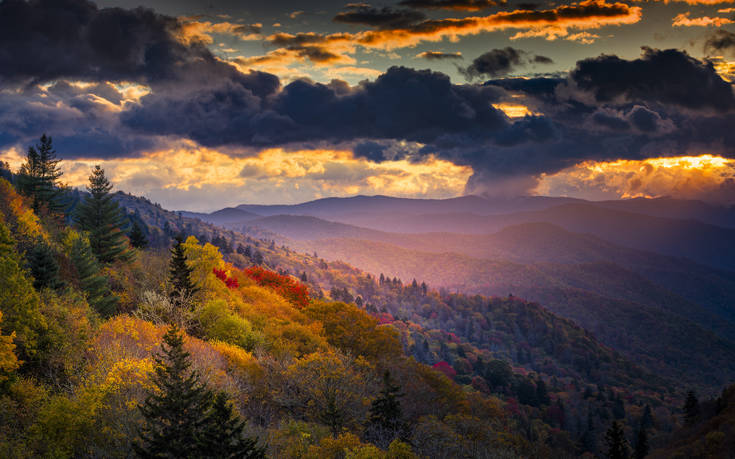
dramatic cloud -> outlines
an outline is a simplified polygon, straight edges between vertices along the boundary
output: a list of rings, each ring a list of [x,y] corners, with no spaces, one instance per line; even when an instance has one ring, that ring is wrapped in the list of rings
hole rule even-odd
[[[537,56],[531,57],[524,51],[509,47],[502,49],[495,49],[485,53],[474,59],[472,63],[467,67],[457,69],[469,80],[484,77],[495,77],[505,75],[530,62],[544,64],[553,62],[550,58],[543,56]]]
[[[705,42],[704,49],[706,53],[723,53],[732,54],[735,49],[735,33],[734,33],[721,29],[708,36]]]
[[[640,160],[621,160],[609,162],[585,162],[551,175],[543,176],[535,192],[542,195],[573,196],[591,199],[611,199],[645,197],[651,198],[667,196],[686,199],[699,199],[729,205],[735,204],[735,160],[708,155],[693,157],[677,157]]]
[[[712,26],[721,27],[721,26],[734,23],[731,19],[718,17],[707,17],[709,16],[690,18],[691,13],[689,12],[678,14],[672,21],[672,26],[677,27],[708,27]]]
[[[214,22],[203,20],[202,16],[187,18],[179,18],[180,23],[176,33],[178,39],[187,44],[194,42],[199,42],[209,44],[214,42],[212,35],[217,34],[234,36],[244,40],[255,40],[260,39],[260,33],[262,29],[262,24],[243,24],[228,22]]]
[[[598,37],[587,30],[637,23],[641,17],[641,8],[621,3],[607,3],[603,0],[587,0],[577,3],[544,10],[528,10],[524,9],[500,12],[487,16],[473,16],[458,18],[428,19],[399,27],[389,27],[386,23],[392,17],[389,13],[396,11],[388,9],[379,10],[363,5],[353,8],[353,12],[365,11],[372,14],[358,14],[365,25],[369,15],[375,29],[352,33],[339,32],[330,34],[310,33],[278,33],[266,37],[267,43],[278,48],[263,56],[252,57],[246,60],[249,65],[278,64],[282,65],[307,59],[318,65],[327,65],[333,63],[355,63],[351,56],[359,48],[388,51],[415,46],[424,42],[438,42],[446,39],[456,40],[462,37],[503,30],[516,30],[511,39],[542,37],[548,40],[565,39],[589,44]]]
[[[336,22],[365,25],[382,29],[387,29],[409,27],[426,19],[426,15],[418,11],[405,9],[395,9],[388,7],[384,7],[379,9],[363,4],[351,4],[347,12],[340,12],[332,19]]]
[[[428,60],[437,60],[460,59],[464,58],[461,53],[462,52],[450,53],[434,51],[426,51],[416,55],[416,57]]]
[[[400,2],[400,4],[406,6],[417,8],[442,9],[466,11],[476,11],[507,3],[504,1],[482,0],[404,0]]]
[[[735,109],[735,97],[732,86],[718,75],[711,63],[701,62],[678,50],[667,50],[661,51],[644,47],[642,57],[630,61],[607,55],[580,61],[570,75],[577,87],[592,94],[597,102],[604,103],[619,101],[648,101],[675,105],[690,109],[713,109],[719,111]]]

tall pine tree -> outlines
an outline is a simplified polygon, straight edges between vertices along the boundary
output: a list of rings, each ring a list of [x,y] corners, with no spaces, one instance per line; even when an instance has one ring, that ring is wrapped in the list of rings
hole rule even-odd
[[[27,153],[26,162],[20,167],[17,184],[19,192],[31,198],[33,210],[37,212],[44,207],[53,212],[62,212],[65,207],[63,200],[64,188],[58,183],[62,173],[58,165],[60,161],[56,156],[52,143],[52,138],[43,134],[36,146],[30,146]]]
[[[640,427],[636,437],[636,442],[633,455],[633,459],[644,459],[648,455],[650,447],[649,447],[646,429],[643,424]]]
[[[628,446],[621,423],[615,420],[605,434],[605,440],[608,448],[607,453],[608,459],[628,459]]]
[[[240,458],[255,459],[264,457],[263,450],[256,446],[256,441],[243,436],[244,424],[232,410],[224,394],[214,395],[200,379],[199,374],[191,369],[190,355],[183,349],[183,337],[176,326],[171,326],[163,338],[162,355],[157,356],[153,382],[157,390],[151,391],[143,405],[139,407],[144,419],[144,424],[139,433],[140,441],[134,444],[135,453],[144,458]]]
[[[403,396],[400,387],[394,384],[389,371],[385,371],[383,378],[383,388],[376,399],[371,403],[370,415],[366,431],[366,439],[385,449],[396,437],[403,436],[404,432],[404,424],[402,420],[402,411],[399,398]]]
[[[171,285],[170,297],[173,302],[178,303],[183,299],[190,298],[198,290],[191,279],[191,275],[193,268],[189,267],[183,244],[183,236],[179,235],[175,237],[173,247],[170,249],[171,255],[169,266],[169,281]]]
[[[59,266],[54,256],[53,250],[44,242],[40,242],[32,248],[28,255],[28,259],[31,273],[34,279],[33,285],[37,290],[41,290],[45,288],[57,289],[61,287],[62,283],[59,277]]]
[[[129,250],[129,245],[123,230],[127,225],[127,220],[110,193],[112,187],[103,170],[100,166],[96,166],[89,178],[90,182],[87,188],[90,194],[76,209],[75,219],[78,226],[89,234],[89,239],[92,250],[97,258],[102,263],[110,263],[118,260],[129,261],[134,254]]]
[[[116,311],[119,298],[111,292],[108,280],[101,272],[99,265],[92,251],[88,241],[80,237],[72,242],[70,257],[72,263],[76,269],[79,281],[79,285],[86,295],[88,303],[103,317],[108,317],[113,315]]]
[[[144,248],[148,245],[148,241],[142,228],[138,220],[134,220],[131,231],[128,236],[132,247],[140,249]]]
[[[190,355],[183,349],[183,337],[176,326],[171,326],[163,338],[162,350],[163,354],[156,357],[156,365],[153,383],[158,390],[150,392],[140,410],[144,418],[144,425],[139,433],[141,442],[134,445],[135,450],[142,458],[189,458],[202,456],[202,446],[213,395],[201,381],[197,372],[191,370]]]
[[[695,393],[692,389],[687,394],[684,407],[683,406],[685,424],[689,426],[693,425],[699,415],[699,403]]]
[[[232,406],[228,403],[227,396],[224,392],[218,392],[214,398],[210,413],[210,420],[203,436],[203,444],[208,457],[217,458],[232,458],[257,459],[266,457],[264,449],[257,446],[257,441],[244,435],[245,423],[234,412]]]

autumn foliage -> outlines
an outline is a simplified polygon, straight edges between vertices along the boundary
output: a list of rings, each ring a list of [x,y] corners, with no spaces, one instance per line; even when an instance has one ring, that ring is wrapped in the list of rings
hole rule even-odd
[[[263,268],[258,266],[253,266],[243,271],[247,276],[255,281],[260,286],[266,287],[271,289],[288,300],[297,307],[302,308],[306,307],[309,303],[309,295],[307,287],[299,282],[291,278]]]
[[[227,273],[224,269],[213,268],[213,272],[217,278],[224,282],[227,287],[231,289],[235,289],[239,287],[239,281],[235,278],[229,277]]]

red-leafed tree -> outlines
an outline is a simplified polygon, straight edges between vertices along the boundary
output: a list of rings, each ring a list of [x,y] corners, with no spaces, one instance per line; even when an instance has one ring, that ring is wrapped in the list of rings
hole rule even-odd
[[[253,266],[243,271],[246,275],[255,281],[258,285],[270,288],[288,300],[297,307],[302,308],[306,307],[310,301],[307,287],[299,282],[291,278],[263,268],[259,266]]]

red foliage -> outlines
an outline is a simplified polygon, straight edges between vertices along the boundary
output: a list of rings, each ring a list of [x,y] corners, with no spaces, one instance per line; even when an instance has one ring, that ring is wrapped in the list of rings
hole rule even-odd
[[[394,318],[391,314],[386,312],[387,313],[380,313],[375,317],[377,318],[380,325],[393,323],[394,322]]]
[[[291,302],[291,303],[300,308],[306,307],[309,303],[309,295],[307,287],[291,278],[263,268],[258,266],[253,266],[243,271],[246,275],[255,281],[258,285],[270,288]]]
[[[433,365],[433,368],[443,373],[448,377],[453,380],[457,373],[446,361],[441,361]]]
[[[224,269],[213,268],[213,273],[221,280],[225,283],[227,287],[231,289],[235,289],[239,287],[239,282],[237,279],[228,277]]]

